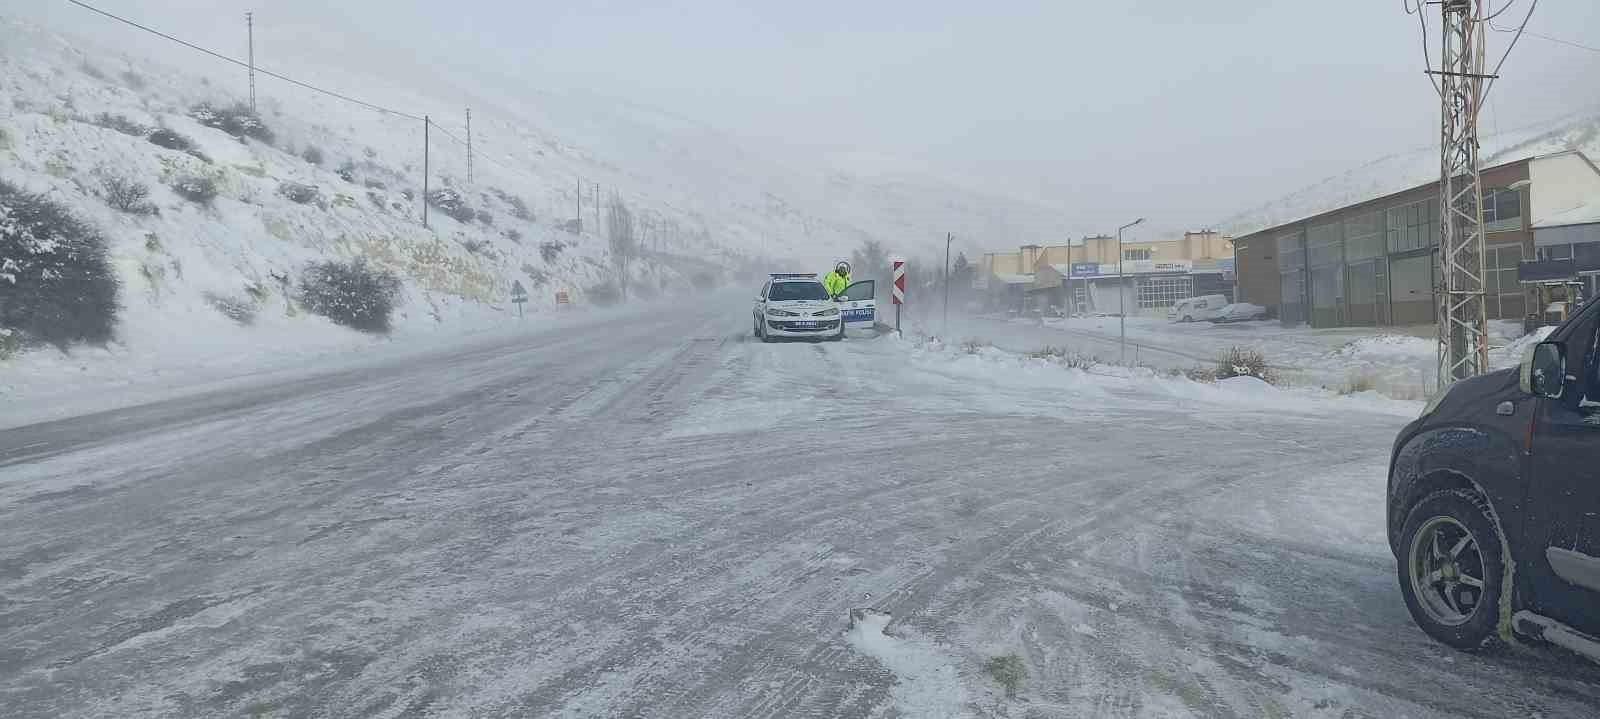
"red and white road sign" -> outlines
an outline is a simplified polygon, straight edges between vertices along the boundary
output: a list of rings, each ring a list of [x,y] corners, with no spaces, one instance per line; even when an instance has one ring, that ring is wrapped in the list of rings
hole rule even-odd
[[[570,300],[567,291],[563,290],[560,290],[555,293],[555,301],[558,306],[570,305]]]
[[[903,304],[905,300],[906,288],[906,279],[905,260],[897,258],[892,261],[893,271],[893,292],[892,296],[894,304]]]

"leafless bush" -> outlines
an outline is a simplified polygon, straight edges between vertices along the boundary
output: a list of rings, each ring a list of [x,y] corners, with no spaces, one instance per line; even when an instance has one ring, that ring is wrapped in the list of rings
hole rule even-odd
[[[318,187],[291,182],[282,182],[278,188],[278,193],[287,199],[298,204],[309,204],[317,201],[321,195]]]
[[[148,186],[131,178],[119,174],[107,173],[101,176],[101,183],[104,190],[107,204],[113,208],[126,213],[138,215],[154,215],[159,213],[158,207],[148,201],[150,190]]]
[[[209,205],[213,202],[219,191],[215,181],[210,176],[190,174],[179,177],[171,186],[174,192],[180,196],[198,204]]]
[[[1272,370],[1260,352],[1233,346],[1219,361],[1215,372],[1218,379],[1240,376],[1251,376],[1269,383],[1276,384],[1278,380],[1276,373]]]
[[[557,259],[565,248],[565,245],[560,240],[552,240],[540,243],[540,253],[543,260],[548,263],[553,262]]]
[[[256,306],[254,302],[247,299],[207,292],[202,295],[207,303],[226,317],[243,326],[253,325],[256,313]]]
[[[302,159],[311,164],[320,166],[324,159],[321,149],[313,145],[307,145],[304,149],[301,154]]]
[[[126,135],[137,137],[145,137],[151,132],[149,128],[122,115],[116,115],[104,112],[95,116],[91,123],[100,127],[111,129]]]

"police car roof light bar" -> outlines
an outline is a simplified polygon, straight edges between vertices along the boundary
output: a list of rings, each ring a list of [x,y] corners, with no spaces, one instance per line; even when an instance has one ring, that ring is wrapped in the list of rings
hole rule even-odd
[[[770,273],[770,277],[774,279],[801,279],[810,278],[814,279],[817,275],[816,273]]]

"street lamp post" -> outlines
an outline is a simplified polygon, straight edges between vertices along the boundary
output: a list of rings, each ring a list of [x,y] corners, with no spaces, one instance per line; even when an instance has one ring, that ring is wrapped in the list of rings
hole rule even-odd
[[[943,321],[942,319],[941,333],[948,334],[948,317],[949,291],[950,271],[950,250],[953,239],[953,233],[947,232],[947,242],[944,271]]]
[[[1142,223],[1145,219],[1141,217],[1132,222],[1118,228],[1117,232],[1119,295],[1119,362],[1125,364],[1126,360],[1125,305],[1126,290],[1123,263],[1122,233],[1126,229]]]

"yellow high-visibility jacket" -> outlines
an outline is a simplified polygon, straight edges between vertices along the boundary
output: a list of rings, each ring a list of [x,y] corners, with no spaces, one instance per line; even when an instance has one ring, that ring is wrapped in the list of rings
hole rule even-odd
[[[824,284],[825,288],[831,297],[836,297],[845,291],[850,284],[850,279],[848,275],[842,275],[835,270],[829,273],[824,279]]]

